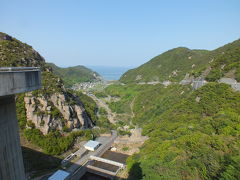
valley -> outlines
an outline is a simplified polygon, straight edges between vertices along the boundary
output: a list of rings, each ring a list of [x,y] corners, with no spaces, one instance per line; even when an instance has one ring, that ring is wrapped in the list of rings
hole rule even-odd
[[[98,74],[82,66],[60,68],[53,64],[47,64],[44,58],[30,46],[4,33],[0,33],[0,67],[15,66],[40,67],[42,75],[42,89],[23,94],[18,94],[16,98],[17,113],[20,130],[22,148],[26,171],[29,179],[49,176],[59,168],[73,173],[77,169],[85,164],[93,153],[79,159],[82,155],[77,155],[78,159],[71,160],[72,166],[62,167],[59,163],[71,153],[80,152],[84,142],[91,140],[101,141],[102,147],[107,147],[102,153],[109,151],[126,155],[126,169],[119,171],[115,178],[132,180],[139,179],[147,180],[170,179],[236,179],[240,176],[239,172],[240,134],[240,94],[239,90],[240,58],[240,39],[211,51],[203,50],[192,50],[181,47],[173,49],[163,53],[144,64],[123,74],[119,80],[105,83]],[[115,132],[114,139],[108,144],[106,136]],[[88,166],[95,170],[100,167],[97,162]],[[36,155],[40,159],[35,159]],[[96,163],[96,167],[91,166]]]

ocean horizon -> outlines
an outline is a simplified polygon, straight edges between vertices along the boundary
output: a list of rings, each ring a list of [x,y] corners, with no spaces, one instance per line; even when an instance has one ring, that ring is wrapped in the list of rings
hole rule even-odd
[[[129,65],[129,67],[113,66],[87,66],[85,67],[89,68],[94,71],[101,75],[104,79],[105,80],[119,80],[122,75],[127,71],[134,68],[135,67],[130,67]]]

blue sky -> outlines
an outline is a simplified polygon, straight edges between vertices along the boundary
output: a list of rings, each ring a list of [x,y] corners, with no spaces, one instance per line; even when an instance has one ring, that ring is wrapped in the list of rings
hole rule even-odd
[[[180,46],[188,47],[192,49],[207,49],[211,50],[232,41],[240,38],[240,0],[84,0],[27,0],[1,0],[0,21],[0,31],[7,33],[31,45],[49,62],[53,62],[59,66],[88,65],[121,66],[137,66],[146,62],[153,57],[167,50]]]

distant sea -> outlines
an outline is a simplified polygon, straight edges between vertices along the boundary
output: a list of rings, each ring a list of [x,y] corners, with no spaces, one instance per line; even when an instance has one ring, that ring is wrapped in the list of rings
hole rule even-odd
[[[104,79],[105,80],[119,80],[119,79],[124,73],[130,69],[135,68],[133,67],[120,67],[112,66],[114,67],[110,66],[86,66],[89,68],[101,75]]]

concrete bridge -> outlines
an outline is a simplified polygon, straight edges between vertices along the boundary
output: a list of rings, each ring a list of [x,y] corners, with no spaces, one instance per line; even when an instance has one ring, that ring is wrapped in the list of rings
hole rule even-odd
[[[120,167],[121,168],[125,168],[125,164],[114,161],[107,159],[99,157],[94,156],[90,156],[90,159],[93,160],[102,162],[116,166]]]
[[[0,68],[0,143],[0,180],[25,180],[26,178],[24,171],[24,168],[19,135],[18,123],[16,115],[15,94],[22,93],[35,90],[41,88],[40,72],[39,68],[28,68],[17,67],[15,68]]]
[[[230,85],[232,89],[237,90],[235,91],[240,91],[240,83],[235,80],[236,79],[230,78],[222,78],[218,80],[218,83],[224,83]],[[193,89],[197,89],[203,86],[208,83],[207,81],[203,80],[194,80],[193,82],[192,80],[192,85]]]

